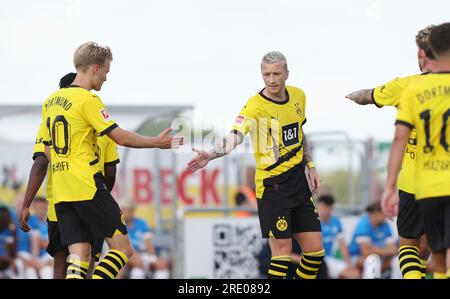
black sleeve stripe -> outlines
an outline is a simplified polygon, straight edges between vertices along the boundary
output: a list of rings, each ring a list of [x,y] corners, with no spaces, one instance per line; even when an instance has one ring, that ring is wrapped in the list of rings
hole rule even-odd
[[[302,123],[302,127],[307,121],[306,117],[305,119]]]
[[[118,127],[117,123],[112,124],[111,126],[99,133],[99,136],[102,136],[109,133],[110,132],[114,129]]]
[[[381,108],[383,107],[383,105],[379,105],[376,101],[374,95],[375,89],[376,88],[372,89],[371,97],[373,102],[374,103],[376,107]]]
[[[233,130],[229,132],[237,135],[242,139],[240,140],[244,140],[245,137],[243,133],[237,130]]]
[[[407,127],[411,129],[415,128],[414,127],[414,125],[413,125],[408,122],[400,120],[396,120],[395,125],[402,125]]]
[[[99,161],[99,160],[97,157],[96,159],[90,162],[89,163],[90,166],[96,165]]]
[[[41,156],[46,157],[44,153],[45,152],[36,152],[34,153],[33,154],[32,160],[33,159],[34,161],[37,157]]]
[[[105,162],[104,164],[105,168],[106,166],[110,166],[120,163],[120,159],[115,160],[110,162]]]

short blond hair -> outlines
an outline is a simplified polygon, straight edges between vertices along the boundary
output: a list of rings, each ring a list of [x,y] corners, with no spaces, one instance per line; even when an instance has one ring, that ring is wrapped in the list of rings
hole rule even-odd
[[[285,67],[287,70],[287,60],[284,54],[278,51],[272,51],[270,52],[265,54],[262,59],[261,62],[261,64],[266,63],[266,64],[270,64],[278,62],[281,62]]]
[[[73,60],[74,61],[74,65],[77,71],[81,71],[83,72],[87,70],[89,66],[96,64],[103,66],[106,62],[111,62],[113,58],[112,53],[109,47],[103,47],[94,42],[88,42],[79,46],[75,52]]]

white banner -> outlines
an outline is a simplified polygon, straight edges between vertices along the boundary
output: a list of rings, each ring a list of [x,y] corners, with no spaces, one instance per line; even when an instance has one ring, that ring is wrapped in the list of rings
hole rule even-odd
[[[187,217],[184,222],[184,278],[231,278],[236,279],[259,278],[259,263],[256,257],[261,250],[263,244],[258,217],[240,218],[189,218]]]

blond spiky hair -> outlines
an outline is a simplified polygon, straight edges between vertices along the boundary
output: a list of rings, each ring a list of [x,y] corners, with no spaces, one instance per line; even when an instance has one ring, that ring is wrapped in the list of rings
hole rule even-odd
[[[287,60],[285,56],[285,55],[278,51],[271,51],[263,56],[261,63],[262,65],[263,63],[270,64],[280,62],[287,68]]]

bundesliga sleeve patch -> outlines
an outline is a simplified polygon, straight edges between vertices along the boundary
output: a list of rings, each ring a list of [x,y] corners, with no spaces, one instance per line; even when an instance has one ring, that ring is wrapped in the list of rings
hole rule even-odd
[[[105,121],[109,121],[110,120],[110,116],[106,109],[107,108],[104,108],[100,110],[102,116]]]
[[[240,115],[236,118],[235,122],[236,124],[241,125],[242,125],[245,119],[245,117]]]

